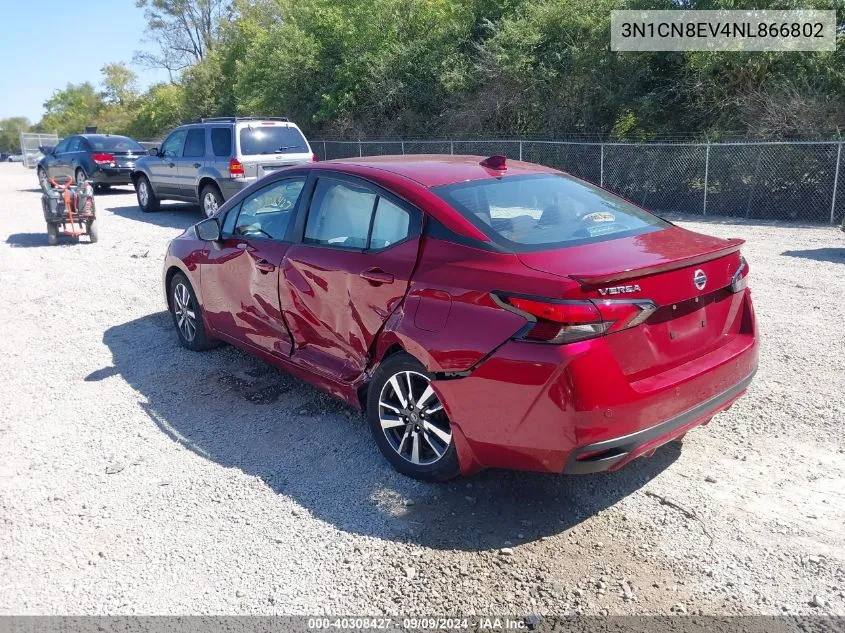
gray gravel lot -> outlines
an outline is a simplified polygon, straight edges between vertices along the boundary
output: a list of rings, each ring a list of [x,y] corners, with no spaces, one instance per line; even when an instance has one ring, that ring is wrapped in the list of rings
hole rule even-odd
[[[0,353],[3,359],[0,418],[0,614],[419,614],[708,613],[845,613],[845,234],[835,229],[735,223],[681,222],[694,230],[744,238],[763,344],[760,370],[746,397],[708,426],[690,433],[682,450],[671,445],[613,475],[570,477],[491,471],[443,485],[422,484],[399,476],[380,458],[360,414],[229,346],[198,355],[179,347],[158,287],[166,242],[200,217],[197,208],[174,204],[155,214],[141,214],[129,188],[97,196],[101,242],[47,244],[35,174],[18,164],[0,164]]]

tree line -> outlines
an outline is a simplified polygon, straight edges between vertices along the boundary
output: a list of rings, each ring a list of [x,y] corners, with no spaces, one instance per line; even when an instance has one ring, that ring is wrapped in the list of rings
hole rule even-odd
[[[845,8],[838,8],[839,44],[834,52],[744,53],[615,53],[609,47],[611,9],[744,9],[749,4],[742,0],[135,0],[145,11],[151,51],[136,56],[135,63],[168,70],[170,80],[139,92],[135,73],[124,63],[105,65],[98,85],[88,82],[64,87],[45,102],[45,116],[33,128],[66,135],[96,124],[101,131],[156,138],[177,124],[207,116],[241,114],[288,116],[313,137],[424,137],[435,136],[548,137],[599,136],[623,140],[646,140],[671,136],[780,138],[828,138],[838,136],[845,122]],[[753,3],[757,9],[828,8],[845,6],[828,0],[766,0]],[[0,121],[0,140],[21,121]]]

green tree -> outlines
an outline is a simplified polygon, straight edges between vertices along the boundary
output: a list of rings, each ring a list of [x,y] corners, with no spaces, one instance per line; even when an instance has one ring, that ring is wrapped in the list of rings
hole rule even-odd
[[[21,148],[20,143],[20,133],[30,130],[30,121],[24,117],[12,117],[0,120],[0,152],[6,152],[8,153],[19,152]]]
[[[125,63],[111,63],[102,67],[101,72],[103,76],[102,84],[104,89],[103,98],[107,104],[125,107],[131,105],[137,98],[137,75]]]
[[[161,136],[166,131],[182,123],[185,119],[185,95],[183,87],[175,84],[161,83],[152,86],[139,98],[136,113],[128,132],[131,136],[141,139],[151,139]]]
[[[96,125],[105,106],[101,95],[90,82],[85,82],[80,84],[68,84],[65,89],[56,91],[44,104],[45,114],[41,122],[41,127],[50,130],[56,130],[60,136],[82,132],[86,126]]]
[[[147,22],[146,36],[158,47],[158,52],[138,52],[135,56],[136,62],[151,67],[168,69],[172,81],[177,73],[203,60],[214,48],[219,36],[221,23],[232,17],[232,9],[230,0],[136,0],[136,7],[144,8]]]

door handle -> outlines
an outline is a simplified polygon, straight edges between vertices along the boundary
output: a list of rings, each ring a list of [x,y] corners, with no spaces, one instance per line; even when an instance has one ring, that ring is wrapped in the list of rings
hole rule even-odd
[[[258,270],[263,273],[269,273],[275,271],[276,267],[268,261],[264,259],[255,262],[255,265]]]
[[[199,168],[203,165],[200,163],[193,163],[193,167],[195,168]]]
[[[245,242],[239,242],[235,245],[237,249],[245,250],[248,248],[248,244]]]
[[[174,166],[175,168],[175,163],[171,162],[169,163],[169,167],[173,168]]]
[[[388,284],[393,283],[394,279],[393,275],[378,268],[371,268],[360,273],[360,277],[368,281],[374,285]]]

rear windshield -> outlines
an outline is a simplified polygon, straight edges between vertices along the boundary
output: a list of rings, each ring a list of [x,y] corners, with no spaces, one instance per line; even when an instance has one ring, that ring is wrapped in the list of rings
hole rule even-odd
[[[308,147],[304,138],[300,131],[296,128],[280,125],[276,126],[267,126],[245,127],[240,130],[240,150],[242,155],[276,154],[291,153],[303,153],[308,152]]]
[[[146,152],[145,148],[135,141],[127,137],[113,136],[108,137],[88,137],[87,140],[94,151],[101,151]]]
[[[496,243],[516,252],[527,252],[607,240],[649,232],[667,227],[669,223],[600,188],[568,176],[552,174],[542,174],[457,183],[433,188],[436,194],[456,209]]]

